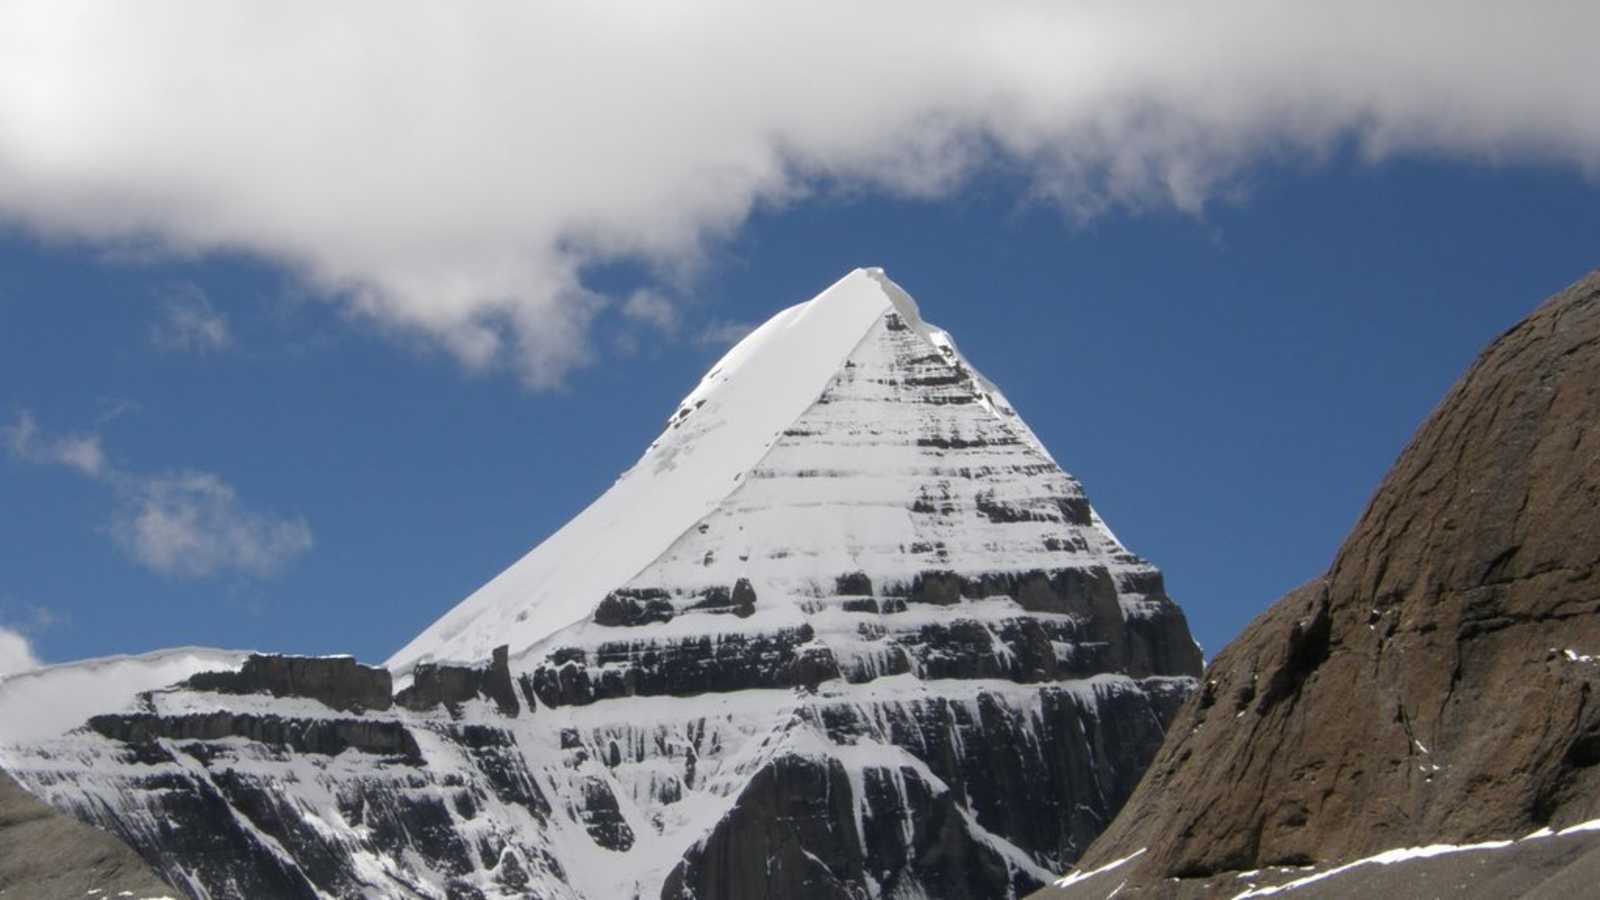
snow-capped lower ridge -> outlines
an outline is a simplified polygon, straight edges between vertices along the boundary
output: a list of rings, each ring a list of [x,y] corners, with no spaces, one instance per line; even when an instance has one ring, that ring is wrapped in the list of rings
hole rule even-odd
[[[730,351],[671,415],[665,432],[601,499],[391,658],[392,673],[344,659],[225,655],[124,696],[119,687],[83,726],[63,734],[57,724],[0,744],[0,765],[47,802],[120,835],[191,896],[672,899],[1021,897],[1073,863],[1127,798],[1163,739],[1166,721],[1196,687],[1201,657],[1156,568],[1124,547],[1007,401],[879,270],[857,270],[811,301],[783,311]]]
[[[238,668],[250,653],[206,648],[186,647],[134,655],[115,656],[42,667],[0,677],[0,744],[33,741],[55,737],[82,726],[91,716],[119,711],[132,705],[139,694],[180,682],[200,671]]]

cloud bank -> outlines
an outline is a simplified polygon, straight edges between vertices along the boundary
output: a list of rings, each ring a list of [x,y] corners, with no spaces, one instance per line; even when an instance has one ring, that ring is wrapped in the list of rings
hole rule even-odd
[[[787,203],[830,185],[936,197],[989,165],[1027,173],[1034,194],[1079,215],[1156,205],[1195,211],[1258,161],[1319,157],[1348,142],[1370,157],[1430,153],[1494,162],[1534,160],[1600,170],[1600,92],[1592,89],[1600,6],[1568,0],[1296,3],[1278,0],[1005,2],[749,3],[696,0],[659,4],[408,3],[86,2],[79,0],[16,0],[0,10],[0,216],[44,235],[184,254],[229,249],[287,265],[314,291],[377,324],[433,338],[471,367],[514,366],[531,386],[549,386],[588,358],[590,321],[608,303],[584,284],[585,266],[625,259],[680,272],[763,203]],[[661,311],[635,306],[645,321],[672,321]]]
[[[313,547],[313,534],[304,517],[284,517],[249,508],[238,500],[235,490],[217,475],[204,472],[149,474],[125,470],[109,464],[98,435],[58,437],[44,434],[33,415],[25,410],[12,425],[0,426],[0,439],[15,458],[35,464],[63,466],[112,489],[118,501],[108,531],[127,557],[153,571],[174,577],[197,578],[232,572],[258,576],[268,576]],[[0,656],[6,648],[0,640]]]

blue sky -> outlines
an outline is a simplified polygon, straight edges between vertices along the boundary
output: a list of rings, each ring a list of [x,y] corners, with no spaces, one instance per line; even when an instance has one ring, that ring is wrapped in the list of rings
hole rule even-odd
[[[1283,3],[1278,0],[1048,0],[749,3],[419,4],[14,0],[0,17],[0,669],[190,643],[382,658],[570,517],[636,459],[677,401],[738,333],[861,265],[882,265],[1005,391],[1130,547],[1163,567],[1201,642],[1213,652],[1285,589],[1320,573],[1407,437],[1486,341],[1600,262],[1600,92],[1592,88],[1600,5],[1557,0]]]
[[[1600,190],[1560,168],[1342,160],[1309,169],[1259,172],[1244,196],[1197,217],[1171,211],[1110,214],[1085,225],[1023,197],[1017,184],[993,177],[935,201],[833,195],[762,213],[705,259],[670,334],[609,311],[596,322],[593,359],[556,390],[532,390],[510,372],[469,373],[448,353],[303,296],[291,274],[244,258],[132,259],[10,232],[0,244],[0,406],[13,452],[22,422],[33,422],[27,451],[0,456],[0,622],[25,634],[48,662],[192,643],[382,658],[584,506],[637,457],[678,399],[722,350],[720,326],[756,320],[814,293],[854,265],[882,264],[1003,388],[1132,549],[1162,566],[1199,639],[1213,652],[1284,590],[1319,573],[1413,429],[1487,341],[1596,263]],[[212,475],[234,498],[201,529],[243,521],[265,562],[233,546],[163,554],[129,536],[152,488],[185,475]],[[652,281],[644,271],[613,266],[593,279],[618,297]],[[59,452],[73,440],[98,442],[100,474]],[[207,508],[203,490],[173,500]],[[194,324],[224,322],[222,338]]]

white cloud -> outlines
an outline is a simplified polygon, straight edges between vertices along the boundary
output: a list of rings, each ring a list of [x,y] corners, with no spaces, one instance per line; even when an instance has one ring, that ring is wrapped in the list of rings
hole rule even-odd
[[[679,326],[679,317],[678,310],[664,294],[650,289],[641,289],[632,293],[623,304],[621,310],[625,318],[654,328],[665,334],[675,334]]]
[[[0,432],[14,457],[31,463],[65,466],[114,490],[118,505],[110,531],[117,545],[135,561],[159,573],[180,577],[202,577],[230,571],[262,576],[270,575],[312,547],[313,535],[304,517],[283,517],[245,507],[229,484],[214,474],[202,472],[151,475],[123,470],[107,463],[98,435],[57,439],[43,434],[33,416],[24,410],[13,425],[0,426]]]
[[[100,477],[107,469],[106,457],[98,435],[87,435],[48,437],[41,435],[37,422],[29,412],[23,410],[15,423],[0,427],[0,434],[14,457],[31,463],[66,466],[88,477]]]
[[[304,518],[284,519],[245,509],[239,503],[233,488],[209,473],[185,473],[145,479],[133,487],[133,495],[115,520],[112,532],[118,543],[135,560],[157,572],[184,577],[201,577],[228,570],[267,576],[312,547],[312,533]]]
[[[631,259],[677,271],[744,221],[756,203],[786,203],[828,184],[937,196],[983,165],[998,163],[1032,174],[1035,194],[1084,215],[1115,205],[1166,204],[1193,211],[1258,160],[1314,159],[1350,139],[1367,155],[1440,154],[1490,161],[1535,159],[1600,168],[1600,91],[1593,90],[1593,35],[1600,32],[1600,5],[1569,0],[1293,3],[1277,0],[1217,0],[1213,3],[1083,0],[816,2],[543,3],[497,0],[465,4],[182,2],[90,3],[79,0],[15,0],[0,14],[0,216],[46,233],[176,251],[243,250],[291,266],[313,288],[382,325],[430,335],[474,368],[513,363],[531,385],[550,385],[588,358],[588,325],[603,303],[582,282],[584,265]]]
[[[0,626],[0,677],[38,667],[41,663],[34,653],[28,639],[22,633]]]
[[[233,343],[226,316],[215,309],[202,289],[192,284],[182,284],[171,287],[161,307],[160,317],[151,329],[151,340],[157,346],[164,349],[201,353],[218,352],[227,348]]]

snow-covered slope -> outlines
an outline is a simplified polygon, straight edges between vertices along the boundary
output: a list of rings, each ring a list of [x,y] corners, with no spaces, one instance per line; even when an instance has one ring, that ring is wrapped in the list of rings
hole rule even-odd
[[[238,669],[248,652],[188,647],[131,656],[117,656],[44,667],[0,677],[0,744],[35,741],[55,737],[82,725],[92,716],[130,708],[139,694],[181,681],[200,671]]]
[[[880,270],[857,269],[812,300],[783,310],[732,348],[670,416],[666,428],[634,467],[573,520],[454,608],[388,660],[387,666],[401,674],[422,660],[483,660],[494,646],[509,644],[516,653],[564,626],[586,617],[609,590],[643,567],[738,486],[736,478],[760,460],[774,437],[816,399],[847,354],[891,304]]]
[[[924,462],[941,457],[933,443],[945,436],[999,435],[991,444],[961,448],[962,464],[983,469],[1031,457],[1032,469],[1060,481],[1054,492],[1060,498],[1082,498],[1082,490],[1062,471],[994,385],[964,361],[947,334],[924,323],[913,299],[878,269],[856,269],[813,299],[782,311],[730,350],[673,412],[663,433],[609,490],[556,533],[458,605],[389,659],[387,665],[400,675],[422,660],[482,660],[494,646],[509,644],[514,655],[589,614],[602,599],[664,553],[684,554],[707,515],[741,532],[736,540],[779,553],[791,537],[808,543],[780,565],[773,558],[746,568],[747,556],[725,552],[717,569],[693,573],[699,582],[742,572],[744,568],[782,569],[787,576],[818,579],[884,563],[909,576],[924,562],[906,551],[929,540],[966,540],[966,546],[945,549],[944,556],[971,568],[1036,564],[1038,554],[1012,546],[998,559],[982,533],[956,533],[974,519],[945,530],[921,528],[906,490],[923,486],[922,471],[904,469],[903,443],[925,442]],[[1090,525],[1074,530],[1075,554],[1117,558],[1129,556],[1098,516],[1090,512]],[[816,401],[845,378],[857,391],[842,404],[820,409]],[[848,503],[813,504],[812,484],[824,484]],[[917,367],[925,385],[897,385],[895,366]],[[751,491],[749,480],[766,478],[775,467],[789,473],[782,482]],[[895,391],[926,387],[930,402],[901,403]],[[798,483],[809,472],[837,473],[846,467],[850,478]],[[886,426],[903,442],[878,439]],[[726,528],[700,544],[732,537]],[[948,406],[937,405],[941,391],[954,397]],[[948,491],[953,485],[947,476],[936,481]],[[994,495],[960,498],[982,503]],[[920,499],[948,505],[949,497]]]

